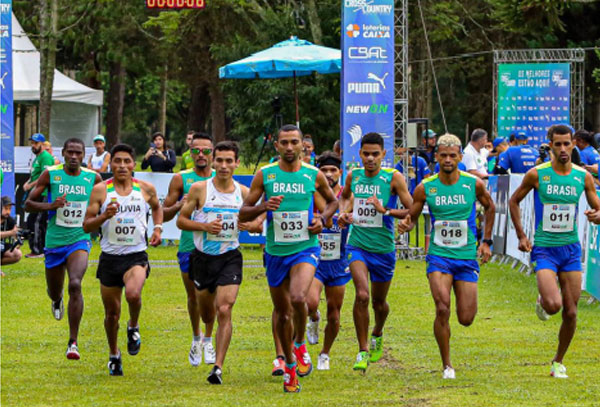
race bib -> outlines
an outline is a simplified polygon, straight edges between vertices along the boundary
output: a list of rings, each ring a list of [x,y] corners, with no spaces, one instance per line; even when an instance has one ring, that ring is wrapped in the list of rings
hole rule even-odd
[[[321,247],[321,251],[320,258],[327,261],[332,260],[336,260],[340,259],[341,255],[340,253],[341,249],[341,233],[324,233],[319,235],[319,242]]]
[[[367,203],[367,198],[355,198],[353,208],[353,224],[358,226],[365,227],[381,227],[383,223],[383,218],[382,213],[378,212],[372,204]],[[379,199],[380,203],[383,202]]]
[[[220,219],[222,223],[222,228],[218,235],[207,233],[207,241],[218,241],[222,242],[235,241],[238,239],[238,217],[237,213],[221,212],[206,212],[207,220],[207,224],[217,219]]]
[[[274,236],[276,242],[284,243],[305,241],[309,239],[308,224],[308,211],[295,211],[293,212],[273,212]]]
[[[559,233],[572,232],[574,229],[576,206],[575,204],[544,204],[543,213],[543,231],[553,233]]]
[[[434,231],[435,237],[434,242],[437,246],[455,248],[463,247],[467,245],[468,239],[468,224],[467,220],[455,221],[436,220],[434,224]]]
[[[139,232],[134,218],[120,217],[118,218],[114,217],[110,219],[109,224],[108,239],[110,244],[117,245],[133,246],[140,243],[140,230]]]
[[[70,228],[82,227],[87,205],[87,201],[79,201],[75,202],[66,202],[65,206],[56,210],[56,225],[59,226]]]

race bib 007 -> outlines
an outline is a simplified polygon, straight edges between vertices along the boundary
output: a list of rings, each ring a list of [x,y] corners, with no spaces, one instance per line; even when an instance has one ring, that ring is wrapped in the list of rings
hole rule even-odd
[[[572,232],[574,229],[576,206],[575,204],[544,204],[543,213],[543,231],[553,233],[559,233]]]
[[[109,228],[108,239],[110,244],[117,245],[133,246],[140,243],[140,230],[139,232],[134,218],[120,217],[121,218],[112,217],[109,222]]]
[[[446,247],[457,248],[466,246],[468,241],[468,223],[466,220],[456,221],[452,221],[436,220],[434,224],[434,236],[435,234],[434,242],[437,246]]]
[[[281,212],[273,212],[274,238],[275,242],[285,243],[305,241],[309,239],[308,224],[308,211],[297,211],[287,212],[283,211]]]
[[[66,202],[65,206],[56,210],[56,225],[64,227],[71,228],[82,227],[83,222],[87,206],[87,201],[79,201],[77,202]]]
[[[207,232],[207,241],[220,241],[224,242],[231,241],[236,241],[238,238],[238,217],[237,213],[221,212],[207,212],[207,224],[217,219],[220,219],[222,223],[222,230],[216,235]]]

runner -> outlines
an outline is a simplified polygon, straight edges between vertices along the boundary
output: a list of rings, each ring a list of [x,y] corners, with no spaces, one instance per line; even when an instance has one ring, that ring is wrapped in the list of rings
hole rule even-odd
[[[317,238],[323,227],[335,212],[338,204],[325,176],[318,169],[303,162],[301,158],[303,148],[301,131],[295,125],[284,125],[279,131],[275,147],[282,158],[277,162],[263,167],[254,177],[249,194],[240,212],[239,218],[240,222],[249,222],[267,211],[266,274],[276,315],[276,329],[282,344],[285,357],[284,392],[299,392],[300,387],[296,373],[303,378],[312,372],[312,365],[304,339],[307,318],[306,297],[315,273],[320,251],[319,243]],[[319,217],[313,215],[313,193],[317,190],[326,202],[325,208]],[[261,204],[255,205],[264,194],[265,198]]]
[[[193,339],[188,358],[191,366],[198,366],[202,361],[202,355],[204,349],[204,360],[206,364],[214,364],[216,355],[212,342],[212,334],[216,312],[213,302],[201,303],[200,298],[197,294],[193,281],[189,278],[190,255],[194,250],[193,233],[182,229],[177,256],[181,272],[181,276],[187,295],[187,306],[193,333]],[[168,194],[163,204],[164,208],[164,222],[170,221],[185,204],[191,186],[196,182],[208,179],[215,175],[212,165],[213,146],[212,137],[205,133],[194,133],[189,150],[194,166],[173,176],[170,183]],[[201,316],[205,326],[205,333],[204,338],[199,324]]]
[[[141,296],[143,285],[150,272],[150,266],[146,252],[147,244],[147,227],[148,211],[152,209],[152,218],[155,226],[149,244],[157,247],[161,241],[163,214],[154,186],[149,183],[135,179],[132,175],[135,165],[135,153],[131,146],[124,144],[118,144],[111,150],[111,170],[115,177],[95,186],[92,191],[83,226],[88,233],[101,227],[102,237],[100,244],[102,249],[97,270],[97,277],[100,281],[101,294],[105,311],[104,323],[110,351],[108,367],[110,375],[117,376],[123,375],[121,354],[117,344],[122,292],[124,286],[130,317],[127,329],[128,342],[127,346],[129,355],[138,355],[141,345],[138,321],[142,304]]]
[[[569,127],[562,125],[552,125],[548,131],[548,137],[553,155],[552,161],[537,166],[527,172],[521,184],[511,197],[509,203],[511,216],[519,242],[519,250],[531,253],[531,260],[535,265],[539,293],[536,305],[536,313],[543,322],[563,308],[558,347],[551,366],[551,376],[558,378],[568,378],[563,360],[576,329],[577,302],[580,296],[582,282],[581,247],[578,235],[578,205],[581,194],[585,191],[587,201],[592,209],[585,212],[589,221],[600,225],[600,199],[596,193],[592,175],[582,168],[571,163],[571,153],[574,147],[573,134]],[[534,192],[535,218],[535,231],[533,248],[523,229],[519,204],[533,188]],[[557,277],[560,287],[556,284]]]
[[[436,313],[434,324],[434,334],[439,347],[443,366],[443,379],[455,379],[455,372],[450,360],[450,328],[449,324],[452,287],[456,298],[456,307],[458,320],[461,325],[468,326],[473,322],[477,311],[477,284],[479,273],[479,265],[476,259],[480,257],[483,264],[491,257],[491,235],[494,221],[495,207],[483,181],[471,174],[459,170],[458,166],[462,159],[460,140],[454,135],[446,134],[438,139],[436,160],[441,166],[441,172],[425,180],[416,188],[413,196],[414,202],[409,216],[399,223],[399,233],[406,233],[414,227],[413,220],[417,220],[427,202],[431,214],[433,231],[432,242],[426,255],[427,271],[431,293],[435,303]],[[475,220],[476,216],[476,201],[479,201],[485,210],[485,223],[484,240],[477,249]]]
[[[309,316],[307,327],[307,339],[310,344],[317,344],[319,340],[319,326],[320,314],[318,310],[320,296],[324,285],[327,305],[327,324],[325,328],[324,344],[318,357],[317,370],[329,370],[329,355],[331,347],[339,331],[340,323],[340,313],[344,297],[346,283],[352,278],[345,255],[345,249],[347,238],[348,230],[339,228],[337,224],[337,216],[333,216],[331,226],[324,228],[318,238],[321,245],[321,251],[320,260],[308,294],[307,300]],[[325,176],[336,197],[340,196],[342,188],[338,181],[342,174],[341,159],[337,154],[330,152],[325,152],[317,159],[317,165],[319,169]],[[315,194],[315,205],[319,212],[323,211],[326,203],[320,195]]]
[[[40,176],[25,205],[25,210],[29,212],[47,212],[49,217],[45,243],[45,270],[48,295],[52,302],[52,314],[56,320],[62,320],[64,309],[63,300],[65,269],[69,279],[68,287],[69,297],[68,311],[69,327],[69,337],[66,358],[79,361],[80,357],[77,343],[79,327],[83,312],[84,302],[81,290],[81,283],[87,268],[89,252],[91,248],[90,236],[82,228],[88,199],[94,185],[102,182],[100,175],[81,166],[85,155],[85,144],[81,139],[71,138],[64,143],[62,154],[66,163],[48,167]],[[45,194],[48,189],[47,202],[39,202]]]
[[[389,305],[386,300],[396,263],[393,224],[393,218],[404,218],[413,203],[403,176],[397,170],[381,168],[381,163],[386,154],[383,138],[379,133],[368,133],[361,140],[360,155],[364,168],[356,168],[348,172],[340,201],[340,215],[338,219],[338,225],[343,228],[352,223],[346,249],[346,254],[355,287],[355,298],[353,314],[359,350],[353,369],[365,372],[369,362],[377,362],[383,355],[383,331],[386,319],[389,313]],[[369,299],[374,310],[375,322],[371,335],[369,348],[368,336],[369,320]],[[398,197],[405,209],[395,209]],[[371,293],[369,293],[369,276],[371,281]]]
[[[191,256],[190,267],[190,277],[198,290],[197,294],[203,304],[216,304],[218,323],[216,361],[207,379],[211,384],[222,384],[222,369],[227,350],[231,341],[232,331],[231,315],[242,279],[243,258],[239,248],[238,232],[242,230],[261,234],[264,215],[252,222],[244,223],[238,222],[238,214],[244,199],[248,194],[249,189],[233,180],[234,171],[239,166],[238,147],[233,141],[223,141],[216,145],[214,151],[214,161],[217,174],[214,178],[194,184],[190,190],[185,204],[177,221],[177,225],[180,229],[193,232],[195,249]]]

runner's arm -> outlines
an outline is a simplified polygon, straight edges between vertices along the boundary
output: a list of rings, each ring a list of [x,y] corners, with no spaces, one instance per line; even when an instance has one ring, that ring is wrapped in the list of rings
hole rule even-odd
[[[509,208],[511,217],[518,239],[526,238],[526,236],[521,223],[521,213],[519,205],[520,203],[527,195],[531,190],[537,187],[537,182],[538,176],[537,169],[533,168],[527,172],[521,184],[509,199]]]
[[[248,222],[244,222],[238,223],[238,229],[241,231],[247,231],[251,233],[263,233],[263,224],[266,217],[266,213],[263,213],[256,218],[252,221]],[[241,185],[242,194],[242,198],[245,200],[249,193],[250,189],[244,185]]]
[[[174,218],[178,211],[180,211],[186,201],[186,197],[184,196],[180,199],[178,199],[182,196],[183,186],[183,180],[181,174],[175,174],[171,180],[169,186],[168,194],[163,203],[163,218],[164,222],[168,222]]]
[[[590,222],[597,224],[600,224],[600,198],[596,190],[593,176],[589,173],[587,173],[585,179],[585,192],[588,203],[592,209],[584,212]]]
[[[154,227],[152,234],[149,241],[149,245],[154,246],[158,246],[161,242],[161,238],[163,219],[163,212],[162,207],[158,198],[155,187],[151,184],[142,180],[140,184],[142,188],[143,192],[145,192],[147,196],[147,202],[150,207],[152,211],[152,216]]]
[[[320,170],[317,174],[317,190],[321,196],[322,196],[326,203],[324,210],[321,213],[321,217],[323,221],[323,225],[325,228],[325,225],[328,221],[338,209],[339,203],[336,198],[324,174]]]
[[[339,207],[340,213],[350,213],[352,210],[353,201],[352,200],[352,191],[351,187],[352,175],[352,170],[347,174],[346,178],[339,202]]]
[[[48,188],[50,181],[49,172],[45,169],[36,182],[35,186],[29,195],[25,203],[25,211],[32,213],[33,212],[42,212],[52,210],[62,206],[64,206],[64,197],[62,200],[62,205],[60,205],[61,201],[60,202],[61,197],[57,197],[58,203],[54,203],[42,202],[41,200],[43,192]]]
[[[93,187],[83,223],[84,232],[89,233],[99,229],[103,223],[114,215],[118,206],[117,202],[109,204],[107,210],[101,214],[99,214],[102,204],[106,198],[106,186],[104,182],[101,182]]]
[[[423,209],[426,199],[424,186],[421,182],[415,189],[412,197],[413,201],[408,214],[402,221],[398,223],[398,231],[401,233],[405,233],[410,231],[414,228],[416,220],[418,219]]]
[[[190,188],[187,199],[180,211],[176,226],[182,230],[191,231],[208,231],[209,223],[203,223],[192,220],[191,217],[196,208],[200,208],[204,205],[206,193],[206,181],[203,181],[196,183]]]
[[[239,213],[239,222],[246,222],[254,220],[260,215],[267,211],[267,201],[263,200],[261,204],[257,205],[256,204],[263,195],[264,191],[263,175],[261,170],[259,170],[252,181],[249,192]]]
[[[404,176],[400,172],[396,171],[393,175],[392,182],[392,186],[393,190],[400,200],[405,209],[389,209],[389,215],[400,220],[408,215],[413,204],[413,199],[410,194],[408,190],[406,182]]]
[[[107,172],[111,157],[111,154],[109,153],[108,152],[105,156],[103,163],[99,171],[97,172]]]
[[[483,240],[490,240],[492,235],[492,231],[495,218],[495,205],[492,200],[489,192],[486,187],[484,182],[478,179],[476,182],[476,196],[478,200],[484,208],[484,231]]]

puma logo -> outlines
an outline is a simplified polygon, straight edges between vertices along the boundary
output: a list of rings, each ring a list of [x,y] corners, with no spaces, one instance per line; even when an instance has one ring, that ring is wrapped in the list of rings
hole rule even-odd
[[[385,83],[384,82],[389,73],[386,72],[383,76],[384,77],[379,78],[378,76],[373,73],[369,73],[367,77],[367,78],[375,81],[380,83],[383,89],[386,89]]]

